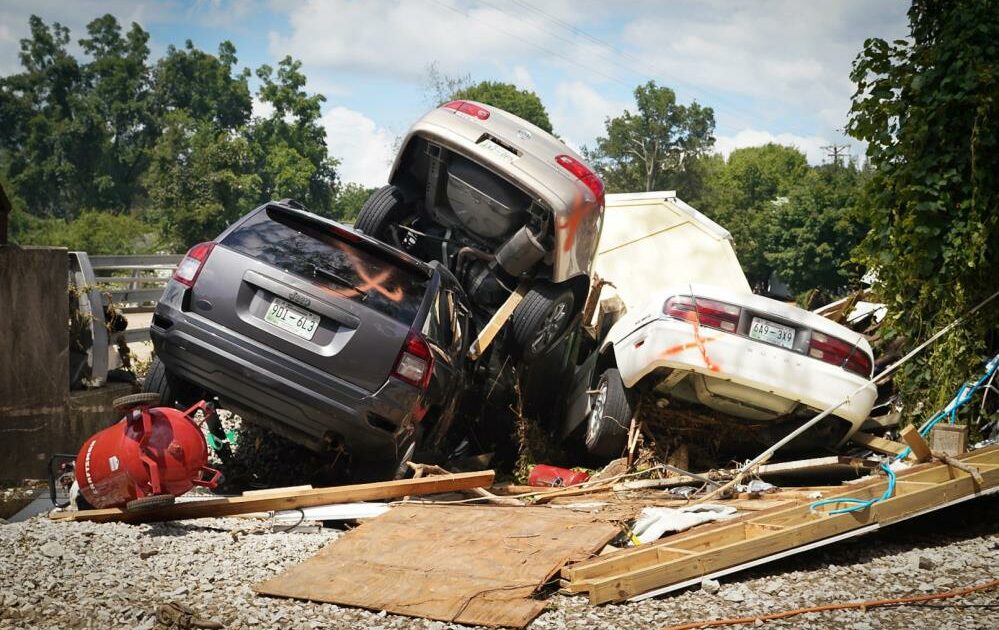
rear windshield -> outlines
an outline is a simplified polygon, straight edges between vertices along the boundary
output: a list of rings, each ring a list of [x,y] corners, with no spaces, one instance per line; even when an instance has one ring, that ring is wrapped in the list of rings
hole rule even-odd
[[[426,291],[429,278],[418,270],[381,252],[367,250],[343,240],[319,221],[311,221],[294,213],[269,208],[256,214],[222,240],[221,245],[250,257],[306,279],[342,298],[361,303],[406,325],[413,323]]]

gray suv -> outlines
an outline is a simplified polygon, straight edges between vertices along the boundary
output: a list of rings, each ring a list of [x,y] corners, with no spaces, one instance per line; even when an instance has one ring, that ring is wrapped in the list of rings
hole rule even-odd
[[[448,270],[436,262],[427,263],[337,223],[306,211],[294,201],[272,202],[255,209],[212,241],[194,246],[175,271],[154,314],[150,332],[157,356],[146,382],[146,390],[160,392],[165,402],[208,393],[220,397],[225,407],[319,453],[343,447],[363,469],[382,471],[376,476],[388,476],[413,455],[419,437],[431,445],[441,442],[448,432],[467,378],[466,355],[471,334],[469,311],[464,291]]]

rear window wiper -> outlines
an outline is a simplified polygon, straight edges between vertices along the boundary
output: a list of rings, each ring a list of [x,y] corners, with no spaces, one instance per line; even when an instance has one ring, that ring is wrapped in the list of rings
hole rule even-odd
[[[345,277],[332,270],[317,265],[313,265],[313,276],[321,276],[353,290],[360,296],[361,301],[367,300],[367,292],[363,290],[357,285]]]

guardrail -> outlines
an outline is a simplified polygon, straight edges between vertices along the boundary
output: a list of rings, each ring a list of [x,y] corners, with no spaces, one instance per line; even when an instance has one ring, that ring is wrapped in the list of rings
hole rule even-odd
[[[112,256],[90,256],[83,252],[70,252],[76,260],[76,267],[80,270],[82,282],[102,296],[109,296],[118,311],[127,314],[153,312],[174,269],[184,256],[180,255],[134,255]],[[114,335],[115,339],[123,335],[127,343],[147,341],[149,337],[149,327],[131,327],[125,331]]]
[[[124,256],[89,256],[90,262],[95,274],[94,283],[111,287],[106,293],[110,294],[114,303],[125,313],[147,313],[153,311],[173,270],[182,259],[183,255],[126,255]]]

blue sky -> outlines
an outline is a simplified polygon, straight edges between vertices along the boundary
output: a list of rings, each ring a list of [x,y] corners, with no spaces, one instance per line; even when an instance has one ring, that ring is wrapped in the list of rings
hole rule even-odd
[[[898,38],[905,36],[907,3],[894,0],[793,1],[675,0],[648,1],[538,0],[139,0],[0,1],[0,75],[18,70],[18,40],[26,35],[30,14],[70,26],[74,40],[83,36],[86,22],[105,13],[114,13],[125,26],[134,20],[150,32],[153,56],[190,38],[201,49],[214,51],[225,38],[235,43],[241,65],[273,64],[287,54],[302,60],[311,90],[327,96],[323,117],[331,153],[341,161],[342,178],[374,186],[385,181],[394,140],[430,106],[426,86],[428,65],[435,64],[444,74],[510,82],[538,93],[548,110],[557,133],[573,146],[592,145],[607,118],[633,107],[633,87],[649,80],[674,88],[682,102],[696,101],[715,109],[717,149],[725,154],[733,148],[775,141],[800,147],[814,164],[822,161],[824,144],[849,142],[842,134],[853,88],[848,76],[851,64],[866,37]],[[853,155],[862,153],[863,147],[851,142]]]

